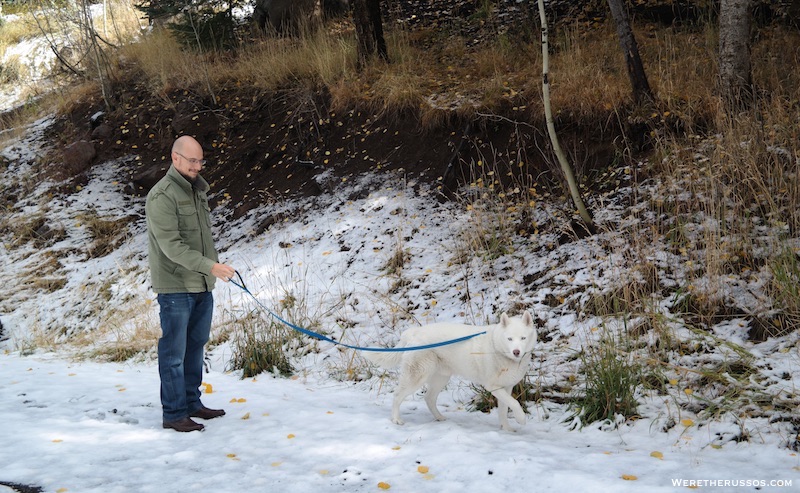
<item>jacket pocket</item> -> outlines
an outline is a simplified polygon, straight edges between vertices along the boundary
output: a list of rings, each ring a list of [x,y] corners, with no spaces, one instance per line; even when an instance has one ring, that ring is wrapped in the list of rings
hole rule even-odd
[[[178,215],[179,229],[182,231],[191,231],[198,230],[200,226],[196,208],[192,206],[184,206],[178,208]]]

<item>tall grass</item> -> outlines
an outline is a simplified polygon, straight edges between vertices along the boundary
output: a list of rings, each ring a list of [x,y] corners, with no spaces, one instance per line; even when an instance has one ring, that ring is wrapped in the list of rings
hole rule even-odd
[[[636,416],[638,407],[637,390],[642,384],[642,367],[627,351],[630,341],[607,330],[597,343],[588,343],[580,354],[584,376],[584,392],[574,399],[571,404],[584,425],[602,421],[616,425],[619,416],[626,419]]]

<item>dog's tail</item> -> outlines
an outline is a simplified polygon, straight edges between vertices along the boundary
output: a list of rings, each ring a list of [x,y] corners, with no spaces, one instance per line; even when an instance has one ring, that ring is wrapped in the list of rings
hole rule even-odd
[[[364,353],[365,358],[377,365],[384,368],[393,368],[400,365],[402,358],[402,352],[395,351],[385,352],[374,352],[370,351]]]

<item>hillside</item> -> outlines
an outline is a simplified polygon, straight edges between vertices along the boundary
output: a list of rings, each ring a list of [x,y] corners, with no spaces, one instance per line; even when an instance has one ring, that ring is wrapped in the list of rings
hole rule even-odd
[[[519,394],[543,423],[606,431],[630,428],[643,448],[649,433],[698,454],[759,444],[781,449],[781,467],[790,472],[789,450],[798,450],[798,362],[800,211],[797,62],[797,32],[764,14],[755,51],[760,107],[731,121],[721,116],[712,88],[714,31],[688,12],[651,1],[634,10],[660,99],[653,108],[632,105],[613,28],[591,1],[574,10],[556,2],[554,58],[561,72],[555,96],[557,129],[600,230],[586,235],[563,188],[542,115],[536,41],[527,13],[517,2],[421,1],[393,3],[388,15],[397,61],[356,71],[348,65],[333,77],[300,71],[302,59],[272,86],[248,72],[248,52],[187,58],[192,76],[210,67],[212,74],[180,85],[182,76],[159,83],[139,52],[125,51],[119,60],[112,108],[106,108],[96,88],[80,86],[54,114],[49,112],[3,144],[0,193],[3,268],[16,282],[0,287],[3,348],[15,357],[52,355],[152,366],[157,307],[149,288],[145,253],[142,197],[164,172],[170,145],[178,134],[193,134],[205,145],[218,245],[224,257],[238,266],[264,302],[292,320],[349,343],[389,346],[405,327],[444,319],[481,324],[495,321],[501,312],[534,311],[540,333],[531,372]],[[286,359],[257,368],[381,395],[396,375],[378,371],[357,354],[278,329],[232,286],[220,288],[209,362],[211,371],[255,378],[241,361],[248,332],[273,336]],[[449,397],[452,411],[492,409],[483,392],[461,381]],[[308,57],[301,40],[252,37],[252,44],[267,52],[274,46]],[[327,25],[341,53],[352,54],[347,20]]]

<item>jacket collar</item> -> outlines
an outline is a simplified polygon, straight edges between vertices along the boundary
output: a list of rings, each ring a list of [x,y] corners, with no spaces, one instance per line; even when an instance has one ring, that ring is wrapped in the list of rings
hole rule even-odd
[[[187,193],[191,193],[194,188],[202,192],[207,192],[210,187],[206,180],[199,174],[194,184],[192,183],[177,171],[177,169],[171,164],[167,172],[167,176],[175,183],[183,188]]]

